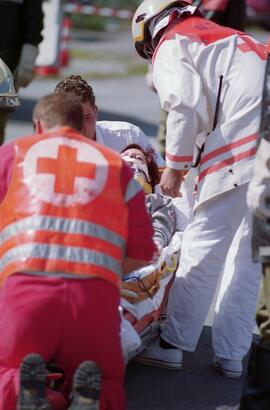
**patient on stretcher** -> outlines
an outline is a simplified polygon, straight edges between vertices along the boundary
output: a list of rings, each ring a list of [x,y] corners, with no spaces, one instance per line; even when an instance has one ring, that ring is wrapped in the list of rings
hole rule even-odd
[[[146,194],[146,206],[149,213],[152,217],[152,221],[154,230],[154,240],[160,250],[169,244],[172,237],[176,230],[176,219],[175,208],[170,197],[161,194],[156,192],[156,188],[160,180],[160,174],[159,169],[155,160],[155,152],[151,147],[144,149],[136,144],[130,144],[122,151],[121,156],[130,166],[133,170],[135,179],[142,185]]]
[[[126,276],[122,284],[122,307],[125,313],[123,320],[124,336],[122,328],[122,338],[134,339],[134,345],[139,346],[140,342],[138,335],[131,335],[135,328],[138,333],[150,322],[158,319],[164,303],[164,299],[173,280],[174,273],[177,267],[181,247],[182,233],[187,225],[188,219],[186,215],[174,204],[173,199],[158,192],[158,184],[160,180],[160,173],[155,160],[155,154],[151,148],[145,150],[136,144],[130,144],[122,151],[121,155],[122,159],[129,163],[134,172],[134,176],[143,187],[146,194],[145,198],[147,210],[151,214],[154,231],[154,241],[156,242],[158,250],[156,257],[152,264],[137,271],[133,272]],[[124,350],[129,348],[129,340],[124,340]],[[128,319],[129,323],[124,319]]]

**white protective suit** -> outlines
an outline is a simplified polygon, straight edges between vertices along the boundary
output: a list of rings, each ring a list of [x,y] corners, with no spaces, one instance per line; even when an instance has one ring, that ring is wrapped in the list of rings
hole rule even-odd
[[[175,20],[167,27],[156,48],[153,58],[153,81],[159,95],[162,108],[169,112],[167,124],[166,155],[167,166],[176,169],[189,169],[197,156],[196,146],[205,143],[198,171],[198,191],[194,219],[187,228],[184,234],[181,258],[176,281],[170,295],[167,318],[161,336],[168,342],[182,349],[191,351],[195,350],[203,325],[216,290],[227,254],[236,233],[235,246],[239,246],[237,257],[233,258],[234,266],[231,278],[225,277],[220,292],[213,328],[214,351],[219,357],[238,360],[243,358],[249,347],[252,334],[260,273],[258,266],[251,264],[250,247],[250,215],[246,203],[247,184],[251,178],[260,118],[260,107],[266,56],[266,47],[244,33],[220,26],[201,17],[193,16],[187,18]],[[213,124],[221,75],[222,82],[218,120],[214,131]],[[228,265],[233,262],[227,258]]]
[[[156,154],[156,161],[159,168],[164,168],[165,164],[164,160],[159,153],[150,143],[148,139],[141,129],[133,124],[127,122],[115,121],[98,121],[96,124],[96,141],[101,144],[120,152],[129,144],[136,144],[140,146],[145,149],[152,147]]]

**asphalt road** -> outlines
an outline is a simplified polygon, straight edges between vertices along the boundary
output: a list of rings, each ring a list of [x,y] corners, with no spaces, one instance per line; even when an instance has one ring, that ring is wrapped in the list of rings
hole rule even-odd
[[[139,365],[129,364],[127,368],[126,383],[129,410],[214,410],[219,404],[234,404],[238,402],[242,387],[242,380],[227,379],[216,372],[211,365],[213,354],[211,347],[211,327],[205,326],[196,353],[185,353],[183,371],[171,371]],[[95,91],[99,108],[99,119],[120,120],[130,121],[140,126],[155,144],[155,138],[159,116],[159,103],[156,95],[145,86],[145,80],[143,76],[101,80],[93,79],[90,82]],[[41,96],[51,92],[59,79],[37,79],[26,89],[21,91],[22,105],[11,115],[7,130],[7,141],[11,140],[16,137],[32,133],[31,115],[34,104]],[[119,53],[126,53],[133,48],[128,34],[100,37],[96,40],[92,38],[87,42],[85,38],[74,38],[71,44],[72,47],[83,49],[110,51],[115,50]],[[71,62],[70,66],[61,73],[60,77],[76,73],[83,73],[89,68],[86,60],[76,60]],[[255,34],[264,40],[268,37],[268,33]]]
[[[196,353],[184,353],[184,362],[182,370],[169,370],[136,364],[128,364],[126,383],[128,402],[128,410],[215,410],[217,405],[226,404],[236,404],[239,400],[242,387],[242,379],[228,379],[218,373],[212,366],[213,353],[211,347],[211,328],[205,325]]]

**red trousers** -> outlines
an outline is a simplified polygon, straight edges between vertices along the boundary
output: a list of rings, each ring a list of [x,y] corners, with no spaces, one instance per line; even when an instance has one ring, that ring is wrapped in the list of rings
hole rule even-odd
[[[95,360],[102,370],[102,387],[100,403],[100,410],[125,410],[124,373],[125,369],[120,342],[120,320],[118,309],[120,300],[119,291],[110,283],[98,278],[82,279],[71,279],[17,274],[9,277],[0,292],[0,410],[16,410],[15,402],[18,391],[18,368],[23,357],[30,353],[40,353],[46,362],[52,359],[65,371],[68,388],[70,390],[73,375],[78,365],[84,360]],[[53,409],[61,409],[61,398],[50,391],[50,399]],[[62,396],[62,403],[65,402]]]

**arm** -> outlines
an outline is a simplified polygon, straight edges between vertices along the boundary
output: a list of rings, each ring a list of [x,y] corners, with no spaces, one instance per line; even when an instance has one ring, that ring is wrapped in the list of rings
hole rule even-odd
[[[168,112],[166,143],[166,160],[167,168],[164,173],[161,180],[161,186],[163,193],[174,197],[178,195],[179,190],[184,174],[192,165],[194,148],[197,135],[204,133],[206,136],[210,129],[210,122],[207,107],[207,102],[202,83],[201,78],[196,68],[192,57],[189,52],[189,47],[193,47],[193,53],[197,55],[200,51],[200,45],[194,44],[187,38],[182,37],[176,39],[166,40],[158,49],[154,62],[154,82],[159,95],[162,108]]]
[[[254,166],[254,170],[253,177],[249,185],[247,195],[247,202],[249,207],[254,214],[258,217],[262,219],[266,219],[270,218],[270,168],[269,164],[270,154],[270,142],[262,138],[257,152]]]
[[[37,47],[42,40],[41,32],[43,28],[43,21],[42,0],[25,0],[23,4],[23,8],[24,30],[24,36],[23,43],[32,45]]]
[[[0,164],[0,203],[4,200],[9,184],[11,177],[13,162],[14,154],[13,143],[9,143],[2,146],[0,146],[0,159],[1,157]]]
[[[24,37],[22,40],[22,48],[20,58],[17,69],[15,71],[14,76],[15,86],[17,90],[20,87],[26,87],[32,80],[34,76],[34,68],[36,59],[38,55],[38,44],[42,41],[42,37],[41,33],[43,26],[43,21],[42,0],[24,0],[22,7],[22,16],[24,31]]]
[[[268,46],[269,52],[266,68],[264,86],[262,106],[262,112],[260,130],[260,143],[257,152],[254,167],[254,173],[247,192],[247,201],[249,208],[253,211],[255,215],[262,219],[270,218],[270,41]]]
[[[158,194],[151,194],[146,196],[146,203],[147,209],[149,213],[152,217],[152,221],[154,232],[153,239],[160,244],[162,248],[168,245],[172,237],[175,232],[175,209],[173,204],[171,198]]]
[[[126,203],[128,208],[128,241],[127,241],[125,258],[123,262],[123,273],[125,274],[146,265],[151,261],[156,250],[156,247],[153,241],[153,230],[150,216],[148,215],[145,204],[145,196],[139,184],[135,180],[131,169],[123,161],[122,178],[122,183],[124,195],[126,199]],[[133,195],[128,193],[133,192]]]
[[[147,262],[145,261],[140,261],[142,260],[126,257],[125,258],[123,262],[123,274],[124,276],[131,272],[139,269],[147,265]]]

